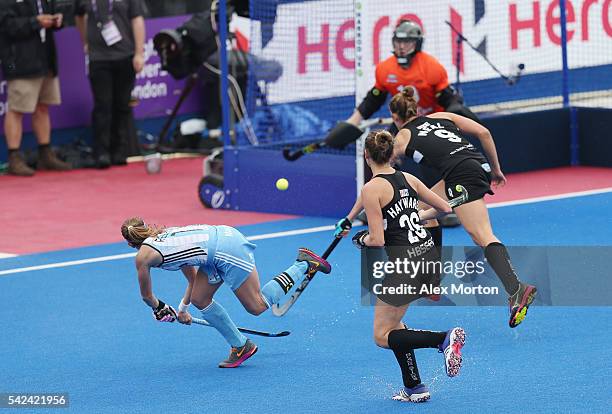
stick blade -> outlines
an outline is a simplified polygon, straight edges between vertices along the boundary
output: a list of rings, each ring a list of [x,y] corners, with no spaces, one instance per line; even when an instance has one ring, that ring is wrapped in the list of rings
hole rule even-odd
[[[272,307],[272,312],[274,316],[280,317],[282,316],[288,311],[289,307],[282,306],[277,304],[274,304]]]
[[[467,190],[464,186],[460,185],[457,185],[456,188],[457,191],[460,192],[463,199],[463,202],[466,202],[469,198],[469,194]]]

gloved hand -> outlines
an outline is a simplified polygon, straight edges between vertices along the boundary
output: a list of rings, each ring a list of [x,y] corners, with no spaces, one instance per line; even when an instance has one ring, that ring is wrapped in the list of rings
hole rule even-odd
[[[367,247],[364,241],[366,236],[369,234],[369,230],[362,230],[358,232],[353,236],[352,240],[355,246],[360,249]]]
[[[158,299],[159,303],[158,307],[153,310],[153,314],[156,320],[160,322],[174,322],[178,317],[176,312],[174,308],[166,304],[162,301]]]
[[[341,219],[336,223],[335,227],[334,236],[337,238],[341,237],[345,237],[350,231],[352,227],[352,224],[350,220],[346,217]]]

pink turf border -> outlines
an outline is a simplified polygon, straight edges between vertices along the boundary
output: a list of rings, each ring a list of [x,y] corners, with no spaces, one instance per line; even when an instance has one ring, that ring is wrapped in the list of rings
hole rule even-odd
[[[296,216],[206,209],[200,204],[197,194],[197,186],[202,174],[202,158],[165,160],[161,175],[148,175],[141,162],[122,167],[115,167],[108,170],[78,170],[64,173],[50,172],[39,172],[32,178],[0,176],[0,226],[3,236],[0,240],[0,252],[18,254],[41,252],[123,241],[120,234],[120,226],[125,217],[140,215],[150,222],[167,225],[181,225],[197,223],[224,224],[236,226],[288,219]],[[604,188],[612,186],[612,169],[585,167],[569,167],[509,175],[507,186],[495,190],[497,195],[487,198],[487,202],[493,203]]]

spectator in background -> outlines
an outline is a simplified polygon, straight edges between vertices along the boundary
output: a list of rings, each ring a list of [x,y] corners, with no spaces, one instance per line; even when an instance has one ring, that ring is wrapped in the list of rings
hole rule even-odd
[[[145,62],[144,51],[145,32],[143,0],[76,0],[75,10],[76,16],[76,25],[79,30],[89,62],[89,77],[94,99],[94,107],[92,115],[92,122],[94,138],[93,146],[98,168],[107,168],[111,165],[126,165],[126,159],[131,110],[129,105],[136,74],[142,70]]]
[[[8,107],[5,117],[4,128],[9,155],[8,164],[8,174],[20,176],[33,176],[35,171],[27,165],[20,151],[23,132],[23,114],[33,114],[32,119],[33,129],[38,141],[39,154],[37,166],[38,170],[70,170],[70,165],[59,160],[50,147],[51,124],[47,105],[59,105],[61,102],[56,51],[53,32],[63,26],[63,14],[54,14],[50,4],[45,0],[0,0],[0,56],[3,74],[7,81]]]

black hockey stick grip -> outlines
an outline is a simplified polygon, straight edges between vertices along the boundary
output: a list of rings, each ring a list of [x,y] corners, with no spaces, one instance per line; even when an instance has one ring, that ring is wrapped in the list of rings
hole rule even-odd
[[[336,237],[334,240],[328,247],[321,257],[324,259],[327,259],[332,252],[342,239],[342,237]]]
[[[290,148],[283,148],[283,157],[288,161],[294,161],[302,157],[303,155],[314,152],[320,148],[325,146],[325,142],[316,142],[303,147],[296,151],[291,152]]]

